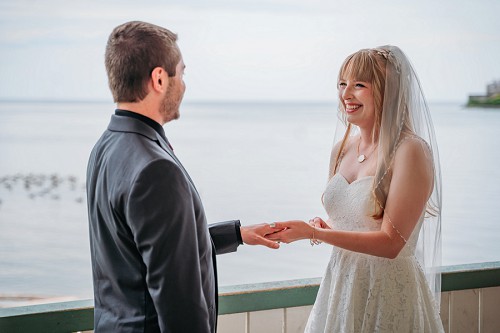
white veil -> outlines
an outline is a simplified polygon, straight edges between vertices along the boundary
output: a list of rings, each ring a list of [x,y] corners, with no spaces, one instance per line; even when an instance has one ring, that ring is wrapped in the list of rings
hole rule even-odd
[[[391,179],[390,168],[399,144],[407,137],[420,137],[428,148],[429,157],[434,167],[434,181],[432,193],[429,197],[417,244],[415,255],[424,271],[430,288],[434,295],[438,312],[440,303],[441,281],[440,267],[441,263],[441,175],[438,150],[430,112],[425,99],[417,76],[410,62],[406,56],[397,46],[382,46],[373,49],[361,50],[368,53],[370,57],[383,57],[386,63],[385,70],[385,83],[379,132],[378,153],[376,172],[372,189],[381,208],[384,208]],[[334,144],[355,135],[358,131],[355,125],[348,125],[344,118],[343,104],[339,102],[339,115],[340,119],[337,123]],[[331,158],[330,178],[337,168],[338,158],[344,153],[340,151]],[[343,66],[352,58],[348,57]]]

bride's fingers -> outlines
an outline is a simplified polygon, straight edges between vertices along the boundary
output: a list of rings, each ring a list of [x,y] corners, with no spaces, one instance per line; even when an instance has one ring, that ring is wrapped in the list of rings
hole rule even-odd
[[[324,221],[319,217],[315,217],[312,219],[314,223],[318,224],[322,224]]]
[[[328,225],[322,218],[318,217],[315,217],[310,220],[311,221],[312,221],[311,225],[317,228],[323,228],[321,229],[330,228]]]

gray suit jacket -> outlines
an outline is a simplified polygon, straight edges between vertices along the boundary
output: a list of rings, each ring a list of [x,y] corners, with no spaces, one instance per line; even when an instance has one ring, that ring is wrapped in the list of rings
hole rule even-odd
[[[217,317],[217,283],[215,253],[235,252],[239,244],[237,236],[239,221],[228,221],[208,226],[201,201],[193,182],[163,138],[151,127],[137,119],[113,115],[108,128],[96,144],[90,156],[87,173],[88,208],[95,305],[94,324],[96,332],[215,332]]]

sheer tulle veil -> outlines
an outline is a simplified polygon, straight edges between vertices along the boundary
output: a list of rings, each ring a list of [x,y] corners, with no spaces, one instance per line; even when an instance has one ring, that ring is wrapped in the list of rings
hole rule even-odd
[[[435,297],[437,309],[439,310],[441,286],[441,209],[442,205],[441,176],[438,149],[431,117],[419,80],[409,60],[403,52],[396,46],[382,46],[377,48],[362,50],[358,52],[366,52],[368,57],[385,64],[385,81],[383,86],[382,107],[379,122],[378,148],[377,167],[372,187],[373,199],[379,203],[379,206],[383,211],[391,179],[391,174],[390,170],[396,151],[401,143],[408,138],[419,138],[426,149],[425,150],[434,168],[434,182],[432,192],[428,200],[427,205],[419,235],[415,254],[426,276],[429,286]],[[339,102],[339,116],[335,136],[334,147],[341,147],[340,150],[333,148],[330,169],[330,178],[335,173],[338,166],[339,158],[343,153],[341,142],[346,142],[359,131],[354,125],[347,123],[342,103]],[[343,67],[347,66],[354,53],[344,61]],[[392,221],[395,227],[405,221]]]

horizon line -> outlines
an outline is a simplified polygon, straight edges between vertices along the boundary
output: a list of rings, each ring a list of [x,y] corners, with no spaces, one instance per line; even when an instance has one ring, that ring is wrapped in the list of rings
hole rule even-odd
[[[338,100],[328,100],[324,99],[312,100],[307,100],[281,99],[277,100],[269,99],[217,99],[219,100],[211,99],[197,99],[193,100],[184,100],[182,104],[325,104],[338,104]],[[0,103],[30,103],[28,104],[37,103],[82,103],[93,104],[102,103],[117,104],[111,100],[97,99],[59,99],[55,98],[35,99],[7,98],[0,98]],[[430,104],[463,104],[463,101],[455,100],[426,100]]]

